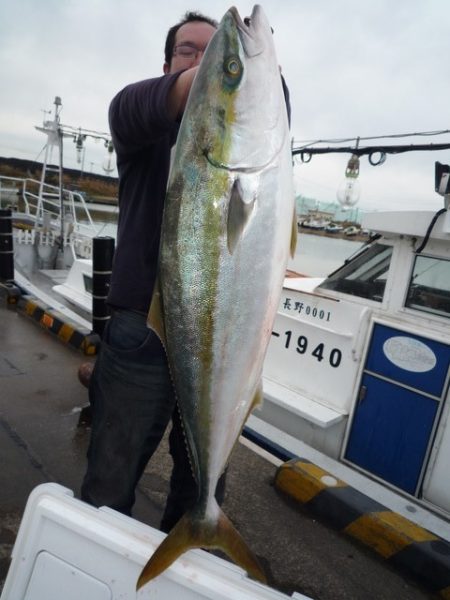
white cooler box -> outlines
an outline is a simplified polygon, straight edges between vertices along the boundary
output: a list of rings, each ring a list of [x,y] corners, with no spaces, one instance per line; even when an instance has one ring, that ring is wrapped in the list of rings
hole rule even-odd
[[[164,533],[108,508],[96,509],[74,498],[71,491],[57,484],[50,483],[38,486],[30,495],[12,554],[12,561],[0,600],[116,600],[141,599],[176,600],[287,600],[288,596],[249,579],[242,569],[209,553],[199,550],[191,550],[178,559],[171,567],[136,593],[136,582],[145,563],[164,537]],[[292,597],[298,600],[311,600],[296,592]]]

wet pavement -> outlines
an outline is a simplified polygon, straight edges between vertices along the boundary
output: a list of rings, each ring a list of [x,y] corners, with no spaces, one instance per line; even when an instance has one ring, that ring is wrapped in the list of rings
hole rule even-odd
[[[78,383],[77,368],[87,358],[44,331],[34,322],[6,307],[4,299],[0,297],[0,455],[3,459],[0,471],[0,589],[7,571],[11,549],[29,493],[39,483],[53,481],[72,489],[77,497],[85,466],[85,456],[90,430],[78,427],[80,412],[87,402],[87,391]],[[318,600],[422,600],[434,597],[394,570],[380,558],[342,534],[327,527],[303,508],[276,490],[273,484],[276,466],[242,444],[238,444],[231,460],[224,509],[267,569],[272,586],[289,595],[296,591]],[[134,517],[157,528],[163,510],[171,467],[165,440],[149,464],[139,485]]]

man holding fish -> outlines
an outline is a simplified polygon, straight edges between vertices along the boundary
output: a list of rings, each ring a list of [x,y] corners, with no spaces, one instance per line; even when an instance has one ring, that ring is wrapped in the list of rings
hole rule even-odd
[[[269,26],[260,6],[255,7],[250,18],[242,21],[236,9],[228,10],[216,32],[216,22],[192,12],[166,36],[164,76],[127,86],[111,101],[110,125],[118,160],[119,182],[119,223],[109,302],[113,309],[89,386],[93,417],[87,472],[82,487],[82,498],[96,506],[107,505],[130,515],[137,483],[172,417],[170,448],[174,463],[169,497],[161,526],[166,532],[174,528],[144,570],[137,586],[143,585],[190,547],[220,548],[257,578],[265,578],[250,550],[218,506],[224,495],[224,468],[250,410],[262,398],[261,381],[262,365],[280,295],[289,248],[292,252],[296,234],[288,127],[288,93],[280,77]],[[170,151],[177,139],[177,144],[169,176]]]
[[[204,51],[217,26],[216,21],[195,13],[187,13],[183,20],[169,30],[165,47],[164,76],[129,85],[113,99],[110,109],[110,124],[118,160],[119,182],[119,218],[117,244],[109,301],[112,307],[112,313],[90,383],[90,400],[93,412],[91,442],[88,454],[88,469],[82,486],[82,498],[95,506],[105,505],[131,515],[136,486],[149,459],[157,447],[175,408],[175,400],[168,371],[166,355],[159,339],[146,323],[157,267],[160,230],[170,159],[170,150],[175,142],[181,118],[191,85]],[[196,488],[188,461],[177,412],[174,416],[175,427],[170,437],[170,447],[175,467],[172,484],[172,491],[161,526],[167,532],[182,514],[190,498],[196,496]],[[220,491],[223,498],[223,484]]]

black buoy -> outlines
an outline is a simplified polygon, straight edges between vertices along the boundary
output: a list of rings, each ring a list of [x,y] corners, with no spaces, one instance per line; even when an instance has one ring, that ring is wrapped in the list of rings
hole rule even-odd
[[[12,209],[0,209],[0,280],[7,283],[14,281],[14,263],[12,221]]]

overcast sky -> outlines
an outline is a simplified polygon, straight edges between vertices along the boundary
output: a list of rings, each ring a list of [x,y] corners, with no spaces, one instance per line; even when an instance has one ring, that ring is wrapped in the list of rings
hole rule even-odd
[[[295,140],[312,140],[346,138],[450,130],[450,0],[267,0],[261,3],[273,27],[278,59],[290,89],[292,109],[291,133]],[[199,10],[219,20],[232,4],[222,0],[166,1],[134,0],[0,0],[0,156],[43,160],[45,136],[33,128],[44,120],[43,109],[51,110],[55,95],[62,97],[61,121],[67,125],[108,132],[107,112],[110,99],[127,83],[162,73],[164,41],[168,28],[180,19],[186,10]],[[434,162],[450,164],[450,152],[444,151],[388,156],[383,166],[372,167],[366,157],[360,160],[361,209],[441,208],[443,199],[434,192]],[[336,200],[336,191],[344,176],[348,155],[314,156],[310,163],[295,166],[296,192],[331,203]],[[101,164],[106,152],[102,146],[87,142],[84,169],[101,172]],[[450,143],[450,134],[437,136],[384,141],[388,143]],[[67,139],[64,146],[65,166],[76,167],[74,143]],[[253,4],[236,2],[242,16],[250,14]]]

